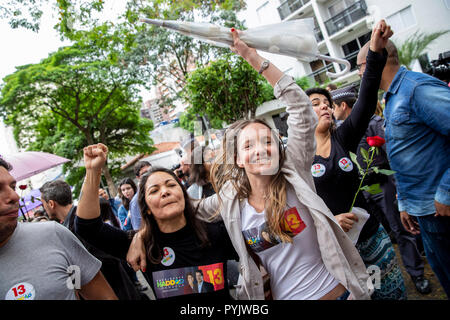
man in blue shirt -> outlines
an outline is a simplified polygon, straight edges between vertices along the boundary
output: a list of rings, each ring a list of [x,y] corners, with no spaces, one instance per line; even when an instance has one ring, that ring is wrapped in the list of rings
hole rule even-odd
[[[385,93],[386,106],[384,111],[387,154],[397,182],[398,202],[401,220],[405,228],[413,234],[421,234],[428,261],[443,287],[448,297],[450,296],[450,220],[450,89],[447,84],[426,74],[409,71],[399,64],[397,49],[391,41],[386,47],[388,54],[388,59],[382,75],[380,87]],[[357,61],[360,74],[364,72],[367,52],[369,47],[368,42],[358,54]]]
[[[141,220],[141,216],[138,203],[138,192],[136,192],[136,193],[133,197],[130,203],[130,209],[131,223],[134,230],[138,230],[140,228]],[[139,182],[141,178],[147,171],[148,171],[152,168],[151,164],[147,161],[140,161],[135,164],[134,168],[134,172]]]

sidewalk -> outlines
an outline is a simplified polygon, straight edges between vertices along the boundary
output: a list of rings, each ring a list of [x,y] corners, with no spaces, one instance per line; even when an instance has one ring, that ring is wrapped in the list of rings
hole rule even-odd
[[[424,295],[419,293],[416,289],[414,284],[411,279],[409,275],[404,268],[398,248],[397,244],[393,244],[400,267],[404,278],[405,284],[407,291],[407,300],[448,300],[445,293],[437,278],[428,263],[425,257],[424,260],[424,273],[425,277],[429,280],[433,291],[429,294]]]

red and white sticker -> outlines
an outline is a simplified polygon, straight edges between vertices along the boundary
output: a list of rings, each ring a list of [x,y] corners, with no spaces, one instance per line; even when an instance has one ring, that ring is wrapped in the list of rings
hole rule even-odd
[[[316,163],[311,166],[311,172],[313,177],[320,177],[324,175],[326,171],[326,167],[322,164],[318,163]]]
[[[339,160],[339,166],[343,171],[348,172],[352,171],[353,169],[353,165],[352,161],[348,158],[346,157],[344,157]]]
[[[5,300],[34,300],[36,295],[34,287],[30,283],[24,282],[23,283],[19,283],[15,285],[10,289],[7,292],[6,297],[5,295]]]
[[[164,266],[169,266],[173,264],[175,260],[175,252],[169,247],[164,247],[163,250],[163,258],[161,262]]]

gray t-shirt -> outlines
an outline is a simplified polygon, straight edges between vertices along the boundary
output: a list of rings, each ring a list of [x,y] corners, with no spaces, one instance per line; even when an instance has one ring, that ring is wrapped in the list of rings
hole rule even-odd
[[[102,263],[89,253],[78,239],[68,229],[57,223],[53,222],[25,223],[18,223],[16,229],[8,242],[0,248],[0,300],[76,300],[75,289],[90,282],[99,271]]]

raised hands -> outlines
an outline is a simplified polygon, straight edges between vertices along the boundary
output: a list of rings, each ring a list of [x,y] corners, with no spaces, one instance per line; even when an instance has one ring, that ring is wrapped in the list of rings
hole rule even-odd
[[[253,56],[257,55],[256,50],[247,46],[247,44],[242,41],[239,36],[240,34],[240,30],[237,30],[233,28],[232,27],[231,31],[233,39],[233,46],[230,46],[231,51],[235,52],[234,53],[238,54],[246,60],[249,61],[252,57]]]
[[[370,49],[371,51],[381,53],[382,51],[386,46],[389,38],[393,35],[393,31],[392,31],[390,26],[386,24],[386,21],[382,19],[377,23],[372,32],[371,36],[370,45]]]
[[[240,35],[240,31],[233,28],[232,27],[231,32],[233,39],[233,45],[229,47],[233,52],[239,55],[243,58],[258,72],[261,68],[262,64],[265,59],[259,55],[255,49],[247,46],[247,44],[242,41],[239,36]],[[277,82],[283,75],[283,73],[271,63],[269,63],[267,68],[262,74],[273,87]]]
[[[86,147],[83,149],[84,155],[84,161],[86,170],[101,170],[103,167],[105,163],[107,158],[108,148],[104,145],[100,143],[98,144],[90,145]]]

